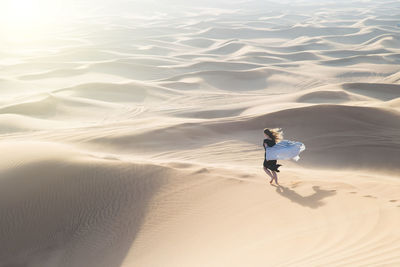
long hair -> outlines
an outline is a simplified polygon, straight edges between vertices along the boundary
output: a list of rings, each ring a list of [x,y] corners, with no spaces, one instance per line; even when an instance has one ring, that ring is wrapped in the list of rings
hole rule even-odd
[[[264,133],[267,135],[277,143],[283,140],[283,135],[282,128],[274,128],[270,129],[268,128],[264,128]]]

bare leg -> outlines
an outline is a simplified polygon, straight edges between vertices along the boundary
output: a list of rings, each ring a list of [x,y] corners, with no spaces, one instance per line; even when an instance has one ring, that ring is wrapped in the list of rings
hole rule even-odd
[[[275,180],[275,183],[278,184],[277,175],[278,174],[274,171],[272,171],[272,173],[274,177],[272,180]]]
[[[270,171],[266,168],[264,166],[264,170],[271,178],[270,183],[272,183],[272,182],[274,178],[274,177]]]

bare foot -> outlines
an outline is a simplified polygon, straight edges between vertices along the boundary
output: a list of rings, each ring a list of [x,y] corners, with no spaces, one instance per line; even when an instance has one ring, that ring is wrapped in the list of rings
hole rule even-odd
[[[272,184],[273,180],[272,181],[271,179],[270,184]]]

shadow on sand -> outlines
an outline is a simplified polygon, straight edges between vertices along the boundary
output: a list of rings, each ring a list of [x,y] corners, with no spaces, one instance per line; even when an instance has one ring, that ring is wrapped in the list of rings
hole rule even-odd
[[[272,185],[276,187],[276,192],[282,196],[302,206],[311,208],[315,209],[325,204],[322,200],[327,197],[328,197],[332,196],[336,194],[336,190],[324,190],[319,188],[321,187],[317,186],[313,186],[312,188],[314,191],[311,195],[305,196],[303,196],[299,194],[295,191],[281,185]]]

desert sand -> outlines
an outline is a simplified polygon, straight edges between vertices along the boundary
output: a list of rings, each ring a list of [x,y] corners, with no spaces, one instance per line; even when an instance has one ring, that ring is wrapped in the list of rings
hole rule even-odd
[[[76,13],[61,16],[57,23],[43,23],[35,28],[35,15],[16,28],[2,22],[0,53],[0,266],[59,267],[101,267],[308,266],[400,266],[400,3],[396,1],[201,1],[194,3],[179,1],[76,1]],[[264,154],[262,129],[267,128],[283,128],[284,139],[304,142],[306,149],[297,161],[280,161],[279,185],[271,185],[262,165]]]

